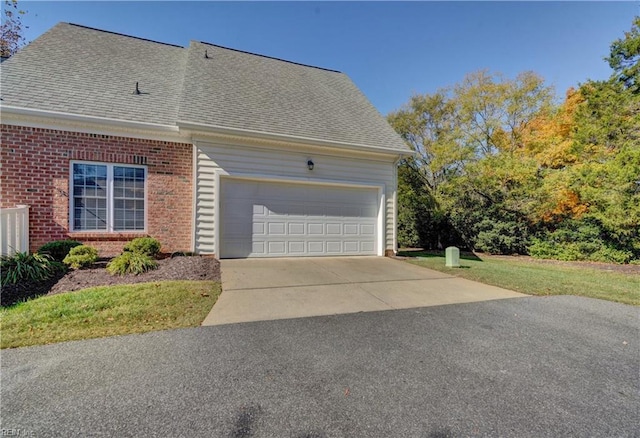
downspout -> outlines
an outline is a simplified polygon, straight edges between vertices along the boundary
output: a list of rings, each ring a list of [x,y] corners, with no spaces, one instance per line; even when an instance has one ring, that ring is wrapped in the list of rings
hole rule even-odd
[[[191,252],[196,254],[196,242],[197,234],[196,236],[197,214],[197,197],[198,165],[198,147],[192,139],[192,174],[191,178],[192,188],[192,215],[191,244]]]

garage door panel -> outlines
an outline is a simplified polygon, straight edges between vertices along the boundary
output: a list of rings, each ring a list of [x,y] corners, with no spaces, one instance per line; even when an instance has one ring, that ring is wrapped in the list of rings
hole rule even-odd
[[[313,254],[323,254],[325,251],[324,246],[324,242],[322,241],[309,241],[307,245],[308,253]]]
[[[338,241],[327,241],[326,243],[326,247],[327,253],[332,253],[337,254],[342,253],[342,242]]]
[[[374,255],[377,241],[377,209],[378,199],[377,190],[303,184],[289,184],[223,179],[221,186],[221,229],[220,256],[224,258],[241,257],[348,255]]]
[[[265,247],[265,242],[252,242],[252,252],[256,254],[262,254],[260,255],[266,254]]]
[[[302,222],[289,222],[288,225],[288,235],[293,236],[300,235],[304,235],[305,233],[305,224]]]
[[[360,251],[364,253],[374,252],[374,246],[373,242],[360,242]]]
[[[268,233],[270,236],[277,235],[285,235],[286,225],[284,222],[269,222],[268,225]]]
[[[285,249],[286,247],[286,242],[284,241],[270,241],[272,242],[267,242],[269,255],[270,254],[275,255],[285,255],[286,253]]]
[[[358,234],[359,226],[358,224],[350,224],[344,223],[343,226],[344,232],[343,230],[344,235],[356,235]]]
[[[345,253],[356,253],[360,252],[360,247],[359,242],[355,241],[345,241],[344,244],[344,249]]]
[[[303,241],[289,241],[288,244],[288,250],[289,254],[294,255],[303,255],[305,252],[305,242]]]
[[[375,233],[375,227],[372,225],[366,225],[362,224],[361,226],[360,224],[360,234],[363,235],[374,235]]]
[[[308,225],[307,229],[308,235],[324,235],[324,224],[320,223],[308,223]]]

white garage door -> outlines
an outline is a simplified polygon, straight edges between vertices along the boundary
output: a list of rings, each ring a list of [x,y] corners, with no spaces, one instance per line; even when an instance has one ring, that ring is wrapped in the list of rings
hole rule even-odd
[[[369,189],[303,184],[289,184],[227,179],[221,179],[221,227],[220,258],[299,256],[376,255],[378,202],[377,189]]]

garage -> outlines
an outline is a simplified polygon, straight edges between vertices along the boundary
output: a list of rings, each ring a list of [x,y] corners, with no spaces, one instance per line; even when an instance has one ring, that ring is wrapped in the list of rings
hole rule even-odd
[[[379,197],[377,188],[314,184],[273,182],[227,178],[221,178],[220,205],[221,220],[220,239],[220,258],[372,255],[377,255],[379,233],[378,229]]]

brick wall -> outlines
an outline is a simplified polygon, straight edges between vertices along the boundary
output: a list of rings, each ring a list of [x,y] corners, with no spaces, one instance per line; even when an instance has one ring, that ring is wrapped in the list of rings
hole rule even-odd
[[[55,240],[70,238],[95,246],[105,256],[119,254],[127,240],[147,234],[156,238],[162,243],[164,252],[191,250],[192,186],[192,145],[188,144],[81,133],[6,125],[1,125],[0,172],[0,206],[4,208],[13,207],[18,204],[30,205],[30,247],[33,252],[44,243]],[[69,232],[69,177],[71,160],[79,160],[111,163],[140,164],[140,157],[145,157],[148,171],[147,190],[147,210],[148,220],[146,233],[101,233]]]

